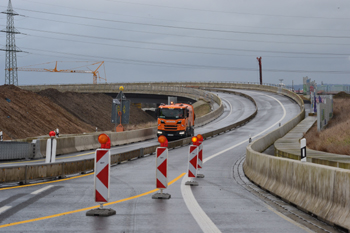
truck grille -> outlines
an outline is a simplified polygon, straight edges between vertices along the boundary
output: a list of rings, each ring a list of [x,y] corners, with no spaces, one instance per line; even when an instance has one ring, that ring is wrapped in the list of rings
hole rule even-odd
[[[164,125],[165,129],[176,130],[177,129],[177,125]]]

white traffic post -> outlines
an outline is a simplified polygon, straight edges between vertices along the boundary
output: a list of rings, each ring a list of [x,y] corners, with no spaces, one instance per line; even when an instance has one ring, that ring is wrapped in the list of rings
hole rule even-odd
[[[47,140],[46,151],[46,158],[45,162],[47,163],[51,163],[55,162],[56,155],[57,141],[54,137],[57,134],[53,131],[50,131],[49,136],[50,134],[50,138]]]
[[[57,127],[56,132],[57,137],[59,137],[59,129]]]
[[[200,134],[197,135],[198,141],[198,172],[203,168],[203,136]],[[204,174],[198,174],[197,172],[197,178],[203,178],[205,177]]]
[[[103,206],[104,203],[108,203],[110,195],[110,165],[111,161],[110,150],[110,138],[106,134],[102,134],[98,136],[98,140],[101,144],[101,149],[97,149],[95,153],[95,161],[94,165],[95,169],[94,176],[94,200],[100,204],[100,208],[95,209],[91,210],[86,213],[87,216],[108,216],[116,214],[116,211],[112,209],[104,209]]]
[[[193,180],[197,175],[198,163],[198,145],[197,147],[198,138],[196,137],[192,137],[192,141],[194,145],[190,145],[189,151],[189,155],[188,172],[188,177],[190,180],[185,183],[185,185],[198,186],[198,182]]]
[[[3,133],[4,132],[0,131],[0,141],[3,141]]]
[[[168,185],[168,181],[167,177],[168,171],[168,150],[167,145],[168,147],[168,142],[166,137],[162,135],[158,139],[161,145],[156,150],[156,189],[160,189],[160,193],[155,193],[157,194],[152,195],[152,199],[170,199],[171,195],[167,193],[163,193],[163,189],[166,189]]]
[[[306,139],[304,138],[300,140],[301,154],[301,162],[305,162],[307,161],[306,158]]]

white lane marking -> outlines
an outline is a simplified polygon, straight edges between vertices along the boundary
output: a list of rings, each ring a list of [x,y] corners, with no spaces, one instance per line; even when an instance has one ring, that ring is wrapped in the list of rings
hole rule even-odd
[[[277,211],[270,206],[264,203],[263,204],[271,211],[285,220],[295,225],[296,225],[304,230],[309,233],[313,233],[315,232],[306,227],[289,218],[281,213]]]
[[[221,232],[208,216],[207,216],[203,210],[199,205],[194,196],[191,189],[191,186],[187,185],[185,185],[185,182],[189,180],[187,176],[184,176],[181,183],[181,190],[182,196],[185,202],[187,207],[198,224],[204,233],[210,232],[213,233],[219,233]]]
[[[30,194],[35,195],[40,193],[44,191],[50,189],[48,188],[54,187],[54,185],[50,185],[48,186],[47,186],[38,190],[35,191]]]
[[[277,99],[271,96],[266,95],[267,96],[274,99],[280,104],[282,108],[284,113],[281,119],[274,124],[268,128],[252,137],[252,138],[256,138],[257,137],[274,127],[285,118],[286,114],[286,111],[284,107],[281,102]],[[203,160],[203,164],[204,163],[209,160],[217,156],[230,150],[247,142],[247,140],[245,140],[224,150],[217,153]],[[264,95],[266,94],[262,94]]]
[[[195,198],[193,194],[190,186],[185,185],[185,183],[188,179],[189,178],[185,175],[182,179],[181,186],[181,190],[182,196],[185,202],[187,207],[195,219],[197,223],[201,228],[204,233],[215,232],[221,232],[216,226],[210,219],[199,205]],[[286,114],[286,111],[282,103],[277,99],[271,96],[264,94],[259,93],[259,94],[264,95],[271,98],[275,100],[279,103],[282,108],[284,113],[280,120],[279,121],[263,131],[253,137],[257,137],[270,129],[274,127],[285,118]],[[244,143],[247,143],[247,140],[245,140],[241,142],[215,154],[203,160],[203,164],[204,163],[215,157],[216,157]],[[186,187],[183,186],[188,186]]]
[[[0,208],[0,214],[1,214],[11,208],[11,206],[4,206]]]

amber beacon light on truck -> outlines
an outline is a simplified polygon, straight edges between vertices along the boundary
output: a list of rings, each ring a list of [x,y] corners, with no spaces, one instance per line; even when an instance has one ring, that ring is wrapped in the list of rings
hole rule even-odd
[[[179,103],[176,104],[172,103],[169,105],[161,104],[156,111],[158,120],[158,128],[157,133],[158,137],[162,135],[167,137],[169,139],[173,138],[173,139],[189,137],[194,135],[194,126],[195,116],[193,106],[189,104]]]

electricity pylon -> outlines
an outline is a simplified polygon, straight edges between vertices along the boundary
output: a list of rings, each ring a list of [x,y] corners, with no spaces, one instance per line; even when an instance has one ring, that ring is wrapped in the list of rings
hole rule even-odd
[[[22,52],[21,50],[16,47],[15,38],[15,34],[19,34],[21,33],[17,31],[14,26],[14,16],[19,15],[13,10],[11,0],[9,0],[8,7],[6,12],[2,12],[0,13],[7,14],[7,25],[5,30],[1,30],[1,32],[6,32],[6,49],[0,49],[1,50],[6,51],[5,72],[5,84],[12,85],[18,85],[17,63],[16,52]]]

